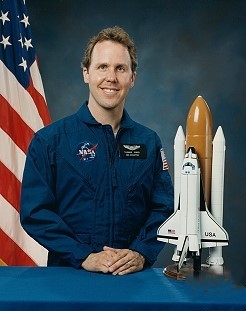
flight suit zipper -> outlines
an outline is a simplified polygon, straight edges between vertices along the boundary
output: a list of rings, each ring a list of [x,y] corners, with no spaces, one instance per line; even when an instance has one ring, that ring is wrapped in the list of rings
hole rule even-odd
[[[115,216],[115,212],[114,195],[115,189],[118,185],[117,178],[117,174],[116,169],[114,165],[114,162],[117,150],[117,141],[118,135],[115,137],[111,126],[107,125],[106,125],[104,126],[103,127],[107,148],[109,160],[109,174],[111,178],[110,195],[110,229],[109,246],[113,247],[114,237]]]

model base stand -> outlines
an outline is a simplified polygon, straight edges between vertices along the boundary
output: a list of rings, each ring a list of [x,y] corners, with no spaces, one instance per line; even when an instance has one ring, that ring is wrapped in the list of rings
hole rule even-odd
[[[185,263],[179,271],[177,271],[177,264],[168,265],[168,266],[164,268],[163,273],[164,275],[173,279],[178,280],[194,279],[212,277],[223,277],[227,278],[230,275],[228,271],[222,266],[214,266],[206,264],[202,264],[201,266],[201,270],[195,271],[194,272],[193,264],[189,263]]]

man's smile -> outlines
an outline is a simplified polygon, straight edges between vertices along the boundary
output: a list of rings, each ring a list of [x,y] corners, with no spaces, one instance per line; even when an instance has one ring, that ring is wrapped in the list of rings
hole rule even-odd
[[[106,94],[111,94],[109,95],[117,93],[119,90],[118,88],[106,87],[100,87],[101,90]]]

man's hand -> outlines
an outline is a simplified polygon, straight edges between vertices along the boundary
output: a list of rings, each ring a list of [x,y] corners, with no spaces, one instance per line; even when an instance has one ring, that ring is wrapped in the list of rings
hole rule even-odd
[[[102,251],[98,253],[92,253],[83,261],[82,266],[85,270],[93,272],[99,272],[108,273],[109,271],[109,267],[108,263],[112,261],[113,261],[113,257],[116,253],[114,250],[109,248],[108,250]]]
[[[138,252],[127,249],[115,249],[105,246],[104,246],[103,250],[106,251],[110,251],[112,256],[109,258],[108,263],[108,272],[112,273],[114,275],[122,275],[131,273],[139,271],[143,269],[145,261],[145,258],[140,254]]]

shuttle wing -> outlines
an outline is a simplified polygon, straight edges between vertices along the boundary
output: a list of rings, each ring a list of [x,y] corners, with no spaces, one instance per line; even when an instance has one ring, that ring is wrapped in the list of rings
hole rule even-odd
[[[157,232],[157,239],[160,241],[170,243],[176,245],[177,245],[178,241],[178,232],[180,217],[180,210],[176,210],[159,228]]]
[[[211,214],[206,210],[207,211],[201,211],[200,214],[201,225],[200,230],[202,247],[206,248],[207,247],[211,247],[224,246],[228,245],[228,243],[229,239],[228,234],[224,228],[219,225]]]

